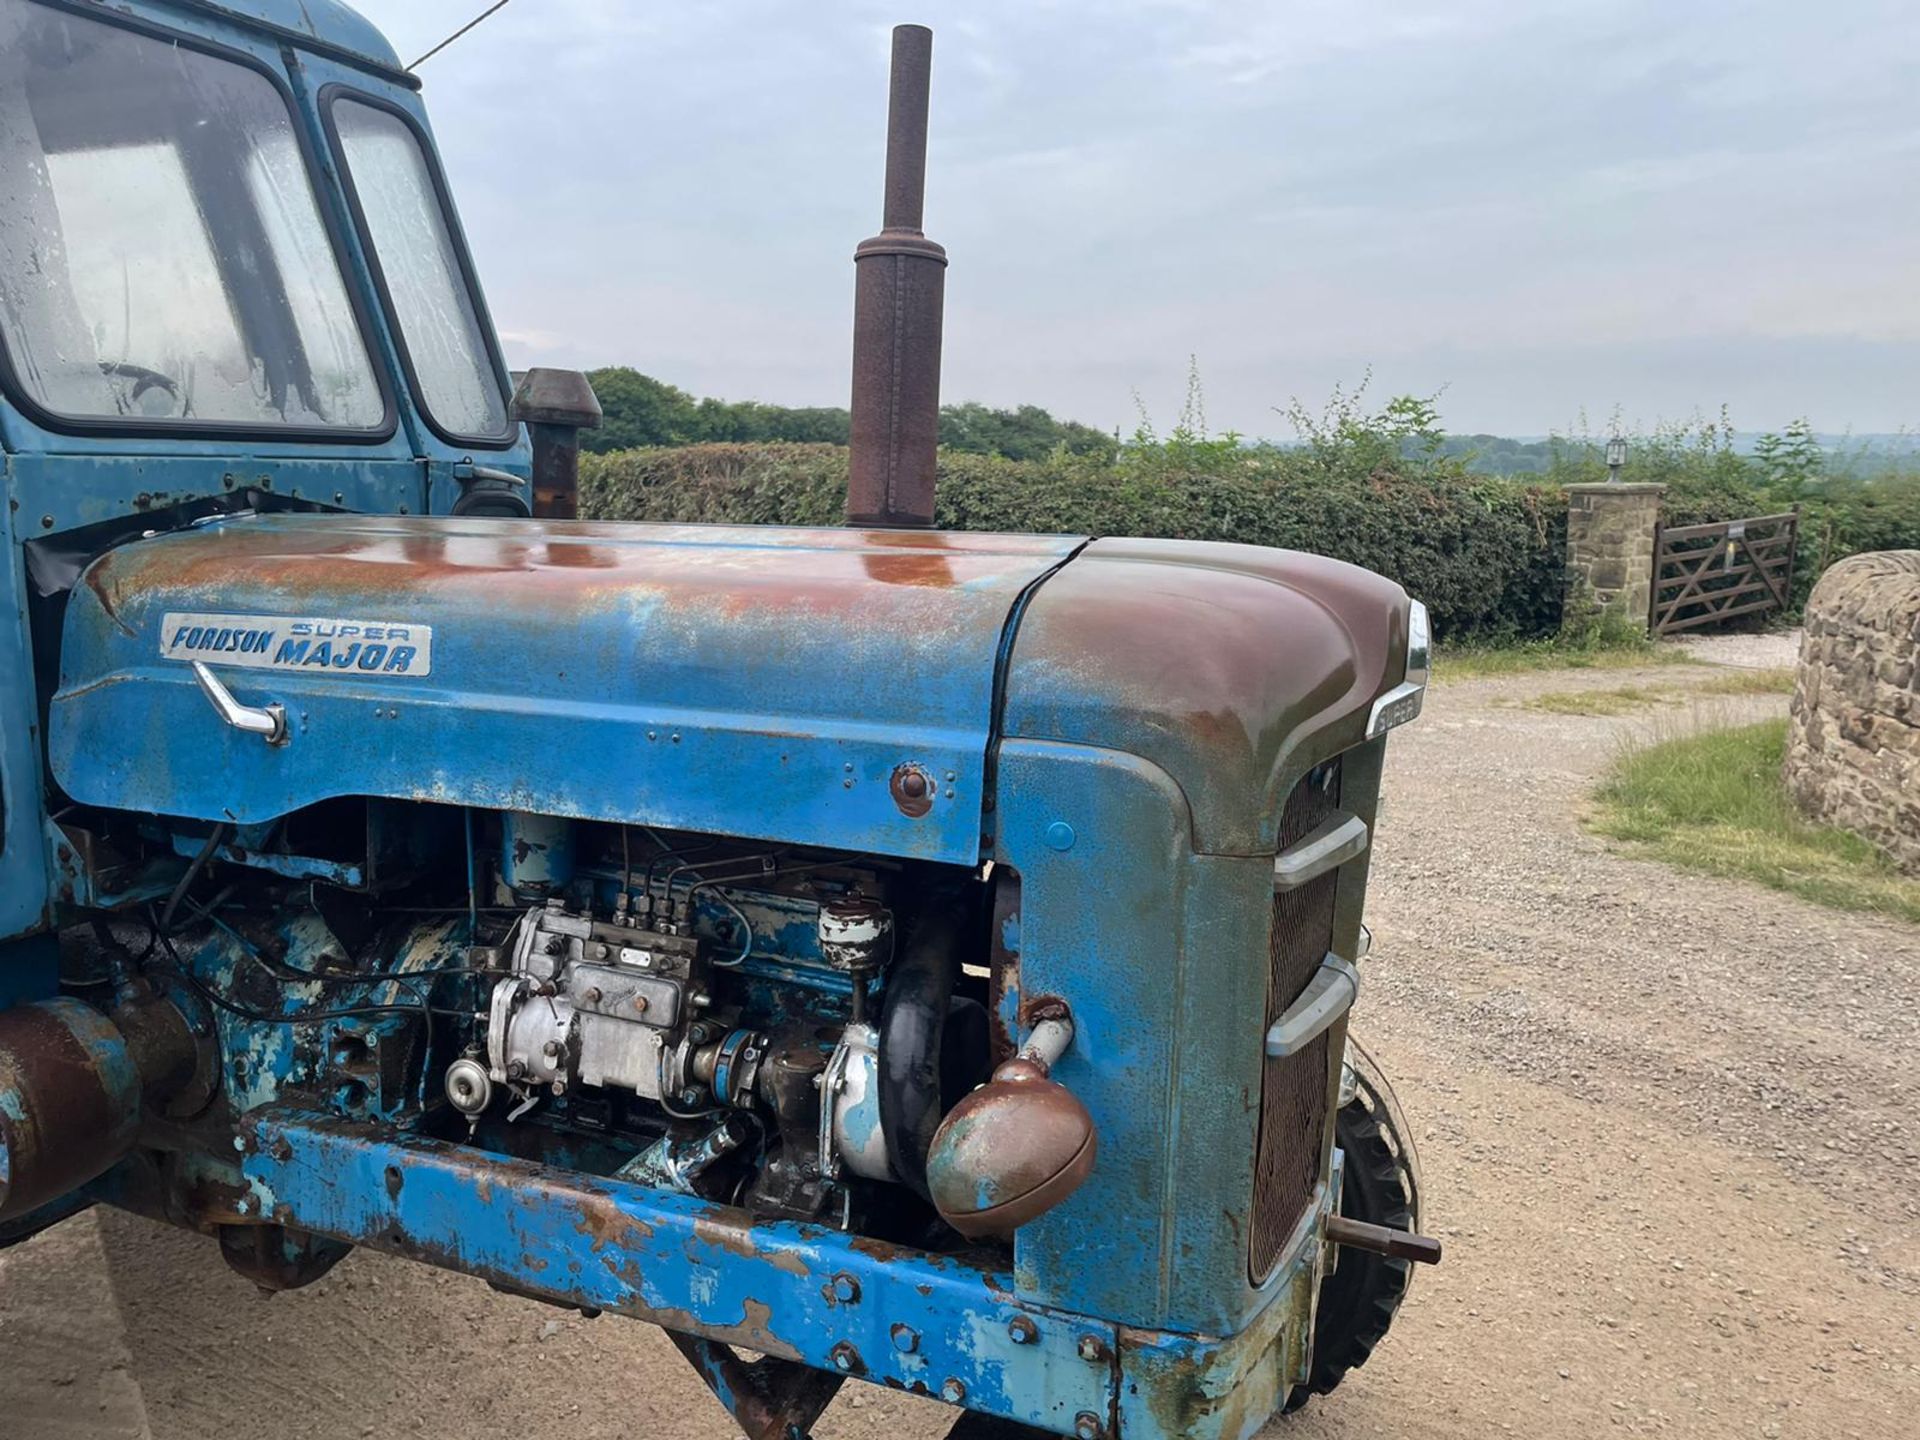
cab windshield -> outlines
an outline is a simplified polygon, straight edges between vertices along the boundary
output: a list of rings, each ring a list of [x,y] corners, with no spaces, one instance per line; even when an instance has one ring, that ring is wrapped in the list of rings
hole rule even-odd
[[[0,331],[9,372],[23,399],[58,418],[102,424],[381,431],[390,410],[318,205],[287,101],[269,76],[245,63],[26,0],[0,0],[0,278]]]

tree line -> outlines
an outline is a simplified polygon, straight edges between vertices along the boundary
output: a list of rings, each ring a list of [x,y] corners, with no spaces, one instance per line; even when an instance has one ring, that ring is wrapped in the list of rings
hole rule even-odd
[[[849,443],[850,415],[844,407],[787,407],[752,401],[731,402],[711,397],[700,398],[629,367],[615,366],[588,372],[604,413],[601,427],[582,434],[583,448],[598,454],[645,447],[719,443]],[[941,408],[939,443],[952,450],[1023,460],[1037,460],[1058,451],[1113,460],[1119,446],[1115,437],[1088,425],[1054,418],[1046,409],[1031,404],[1003,410],[971,402]]]

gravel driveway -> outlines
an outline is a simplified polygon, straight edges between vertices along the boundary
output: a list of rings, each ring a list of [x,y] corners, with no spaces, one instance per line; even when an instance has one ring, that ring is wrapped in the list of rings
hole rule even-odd
[[[1654,672],[1550,674],[1440,685],[1423,720],[1394,739],[1370,918],[1377,935],[1360,1009],[1362,1033],[1396,1079],[1422,1148],[1430,1228],[1448,1242],[1447,1262],[1421,1277],[1393,1335],[1339,1393],[1270,1428],[1265,1440],[1513,1435],[1908,1436],[1920,1425],[1920,929],[1833,912],[1746,884],[1693,877],[1611,853],[1577,825],[1585,794],[1628,736],[1661,725],[1738,722],[1784,712],[1784,697],[1701,700],[1693,717],[1586,719],[1523,710],[1517,702],[1544,690],[1692,681],[1715,672],[1674,666]],[[733,1430],[657,1332],[616,1318],[587,1322],[453,1276],[360,1252],[312,1289],[266,1301],[227,1273],[206,1242],[107,1211],[75,1220],[0,1258],[0,1436],[201,1438],[437,1435],[459,1440],[728,1440]],[[852,1386],[817,1428],[829,1440],[934,1440],[951,1414],[939,1406]]]

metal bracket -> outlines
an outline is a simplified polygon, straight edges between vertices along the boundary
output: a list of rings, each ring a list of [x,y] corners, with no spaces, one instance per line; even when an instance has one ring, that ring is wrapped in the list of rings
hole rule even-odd
[[[842,1385],[842,1376],[783,1359],[763,1357],[753,1361],[742,1360],[729,1346],[707,1339],[670,1331],[666,1334],[734,1418],[748,1440],[808,1440],[812,1426]]]
[[[817,1159],[821,1175],[830,1181],[837,1179],[840,1171],[840,1158],[834,1135],[835,1099],[846,1086],[846,1076],[851,1057],[850,1047],[844,1037],[831,1054],[820,1080],[820,1116]]]
[[[222,720],[228,725],[244,732],[261,736],[270,745],[285,745],[289,739],[284,708],[277,703],[262,707],[252,707],[241,704],[203,661],[190,661],[192,670],[201,690]]]
[[[1268,1058],[1283,1058],[1297,1054],[1350,1010],[1357,998],[1359,987],[1359,972],[1350,962],[1329,952],[1304,991],[1273,1024],[1266,1035],[1265,1052]]]
[[[1276,893],[1296,889],[1340,866],[1368,849],[1370,838],[1368,826],[1360,817],[1344,812],[1336,812],[1309,835],[1279,854],[1274,861],[1272,887]]]

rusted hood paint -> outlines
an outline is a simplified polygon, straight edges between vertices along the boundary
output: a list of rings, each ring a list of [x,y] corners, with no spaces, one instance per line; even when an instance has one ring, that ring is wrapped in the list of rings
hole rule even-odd
[[[1302,553],[1246,545],[1143,539],[1103,539],[1092,543],[1036,593],[1021,622],[1007,678],[1002,730],[1006,737],[1082,743],[1128,753],[1159,765],[1184,791],[1199,852],[1246,855],[1274,853],[1282,798],[1306,768],[1363,740],[1371,701],[1403,679],[1410,601],[1398,584],[1350,564]]]
[[[660,825],[972,864],[978,857],[997,674],[1005,666],[1000,733],[1127,751],[1162,768],[1187,796],[1197,850],[1231,854],[1272,853],[1279,797],[1301,769],[1362,739],[1369,702],[1400,678],[1409,603],[1399,586],[1339,561],[1243,545],[934,532],[636,525],[579,522],[284,515],[241,518],[125,546],[95,561],[72,599],[49,737],[53,773],[70,796],[87,804],[254,823],[336,795],[376,795]],[[222,725],[180,657],[163,655],[166,616],[303,617],[432,629],[431,673],[392,673],[342,661],[286,667],[236,664],[216,651],[203,656],[244,704],[285,706],[291,740],[279,747]],[[904,765],[922,773],[910,804],[893,783]]]
[[[965,863],[977,859],[995,674],[1009,616],[1022,592],[1082,542],[1048,537],[280,514],[242,518],[127,545],[96,560],[73,595],[66,623],[62,680],[49,720],[51,766],[68,795],[85,803],[199,818],[259,822],[336,795],[376,795],[652,824]],[[336,643],[324,664],[246,665],[216,651],[202,657],[245,705],[284,705],[290,740],[280,747],[224,726],[197,687],[186,659],[163,656],[167,615],[300,617],[432,629],[430,673],[390,673],[391,654],[370,672]],[[902,765],[922,770],[932,791],[902,805],[889,784]]]

